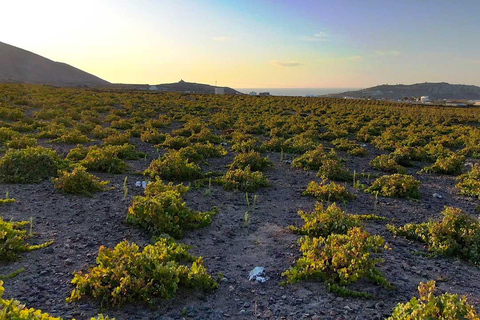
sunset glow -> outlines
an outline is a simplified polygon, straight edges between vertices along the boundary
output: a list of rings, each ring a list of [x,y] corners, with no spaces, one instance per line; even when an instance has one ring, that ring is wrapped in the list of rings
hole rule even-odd
[[[237,88],[262,87],[365,87],[384,83],[445,82],[480,85],[480,34],[478,30],[478,17],[480,2],[471,0],[456,2],[443,0],[369,1],[166,1],[87,0],[74,2],[57,0],[29,1],[1,1],[0,8],[2,15],[0,21],[1,41],[41,55],[56,61],[64,62],[115,83],[165,83],[181,80],[222,85]]]

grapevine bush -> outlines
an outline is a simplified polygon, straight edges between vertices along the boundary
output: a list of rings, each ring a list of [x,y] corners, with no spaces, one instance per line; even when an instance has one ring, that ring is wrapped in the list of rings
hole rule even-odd
[[[157,180],[156,182],[148,186],[145,192],[146,196],[135,196],[133,202],[128,211],[127,221],[144,228],[154,235],[168,234],[171,236],[178,238],[182,236],[184,231],[202,227],[209,225],[217,211],[215,209],[206,212],[202,212],[189,209],[183,199],[183,195],[189,190],[182,185],[176,186],[172,184],[165,185],[161,180]]]
[[[320,183],[313,181],[310,182],[306,189],[303,193],[303,195],[307,195],[314,196],[317,200],[322,201],[341,201],[345,202],[356,198],[354,194],[350,193],[344,185],[339,184],[335,182],[329,182],[325,180]]]
[[[374,194],[378,192],[378,195],[387,197],[410,198],[415,199],[419,199],[421,196],[419,192],[420,181],[416,180],[413,176],[409,175],[398,174],[389,175],[383,176],[375,180],[371,187],[367,188],[365,192]]]
[[[84,273],[80,271],[75,273],[72,283],[75,287],[66,302],[73,302],[79,300],[86,295],[99,300],[103,306],[117,306],[138,301],[152,304],[161,299],[172,298],[180,287],[189,287],[209,291],[219,287],[203,265],[202,258],[198,258],[188,253],[188,247],[166,239],[161,239],[153,245],[148,245],[142,250],[134,243],[123,241],[113,248],[100,247],[97,258],[97,264]]]
[[[435,281],[430,281],[426,283],[422,283],[418,286],[419,298],[414,297],[408,303],[399,303],[393,310],[393,314],[386,320],[405,320],[416,319],[420,320],[441,319],[457,319],[480,320],[480,316],[472,305],[468,303],[466,297],[457,295],[458,294],[445,293],[441,295],[435,295],[436,287]]]
[[[13,149],[8,150],[0,160],[0,181],[3,183],[38,183],[48,178],[56,176],[58,170],[65,166],[65,162],[58,155],[55,150],[50,149],[39,146],[37,147],[28,147],[24,149],[17,150]]]
[[[86,196],[90,196],[94,193],[103,191],[107,190],[106,186],[110,181],[102,181],[97,177],[87,172],[85,168],[80,166],[76,166],[72,172],[64,171],[63,170],[59,172],[59,177],[54,179],[54,187],[65,193],[73,194],[77,194]]]
[[[238,190],[248,192],[253,192],[260,188],[270,186],[268,180],[266,179],[261,171],[252,171],[248,165],[245,169],[241,169],[229,170],[220,180],[225,190]]]
[[[388,229],[397,235],[399,235],[426,243],[429,250],[435,254],[440,255],[455,256],[470,261],[475,264],[480,264],[480,223],[475,219],[460,209],[452,207],[445,207],[442,213],[443,217],[442,221],[430,221],[425,223],[415,224],[407,224],[401,227],[397,227],[393,225],[387,225]]]
[[[311,280],[320,279],[324,281],[328,289],[335,293],[343,296],[366,297],[372,297],[372,293],[357,291],[347,288],[347,286],[364,278],[388,288],[394,288],[375,266],[382,260],[373,256],[376,253],[380,253],[385,246],[385,242],[383,238],[379,236],[373,236],[360,228],[356,227],[351,229],[345,234],[332,234],[327,237],[310,237],[306,236],[300,239],[301,251],[303,256],[297,261],[296,265],[283,273],[282,275],[286,278],[285,283],[292,284],[304,280]]]

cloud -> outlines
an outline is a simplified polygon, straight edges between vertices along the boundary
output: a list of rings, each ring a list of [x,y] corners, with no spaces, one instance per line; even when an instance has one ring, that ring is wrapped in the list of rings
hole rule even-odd
[[[216,36],[211,39],[214,41],[219,42],[223,42],[229,39],[227,38],[229,37],[223,36]]]
[[[282,67],[296,67],[303,66],[303,64],[298,62],[292,61],[282,61],[274,60],[269,62],[271,63],[271,64]]]
[[[328,35],[326,32],[322,31],[317,33],[316,33],[312,36],[304,36],[300,37],[300,40],[310,42],[318,42],[327,41],[329,36]]]
[[[379,57],[396,57],[401,55],[401,52],[400,52],[396,50],[376,50],[375,53],[376,56]]]

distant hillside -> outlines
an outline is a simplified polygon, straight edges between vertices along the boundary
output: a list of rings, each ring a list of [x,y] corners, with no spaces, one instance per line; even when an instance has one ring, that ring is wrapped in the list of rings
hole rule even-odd
[[[159,92],[175,92],[192,93],[211,94],[215,94],[215,86],[204,84],[188,82],[181,80],[175,83],[159,84],[153,86],[146,84],[112,84],[112,88],[116,89],[127,90],[150,90],[154,89],[154,91]],[[244,94],[229,87],[219,87],[224,89],[224,94]]]
[[[159,91],[171,91],[180,92],[201,93],[207,94],[211,93],[215,93],[215,88],[217,87],[211,85],[187,82],[181,80],[176,83],[161,84],[155,85]],[[224,87],[224,94],[243,94],[233,89],[229,87]]]
[[[25,50],[0,42],[0,82],[17,83],[23,83],[42,84],[58,86],[87,86],[91,87],[108,86],[110,83],[106,81],[88,73],[64,63],[55,62],[41,56]]]
[[[476,100],[480,99],[480,87],[471,85],[453,84],[443,83],[421,83],[409,85],[382,85],[360,90],[328,95],[332,97],[347,97],[360,98],[365,97],[369,98],[395,100],[414,97],[428,96],[432,100],[448,99],[463,100]]]

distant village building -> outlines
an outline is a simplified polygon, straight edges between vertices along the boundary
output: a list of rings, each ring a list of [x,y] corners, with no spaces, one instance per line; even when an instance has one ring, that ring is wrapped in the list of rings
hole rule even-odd
[[[249,95],[254,96],[258,95],[257,94],[257,92],[251,91],[249,94]]]
[[[149,88],[150,91],[157,91],[158,90],[157,86],[153,85],[152,84]]]
[[[420,99],[420,100],[422,103],[429,102],[430,102],[430,100],[429,96],[422,96]]]
[[[217,94],[221,95],[225,94],[225,88],[223,87],[216,87],[215,90],[215,94]]]
[[[259,96],[269,96],[270,94],[270,92],[261,92],[260,91]]]
[[[480,106],[480,100],[469,100],[467,103],[471,105]]]

